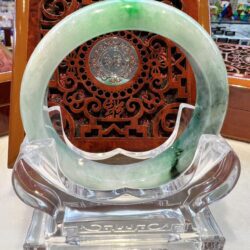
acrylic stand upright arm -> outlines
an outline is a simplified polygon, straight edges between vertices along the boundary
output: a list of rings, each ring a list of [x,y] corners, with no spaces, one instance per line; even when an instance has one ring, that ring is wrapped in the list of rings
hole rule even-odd
[[[154,223],[162,238],[156,239],[152,236],[158,243],[163,239],[171,241],[171,237],[177,237],[193,232],[196,236],[209,231],[210,236],[204,234],[204,242],[211,236],[220,233],[207,207],[211,203],[220,199],[229,193],[237,182],[240,172],[240,164],[238,158],[224,139],[214,135],[202,135],[195,156],[191,164],[183,174],[172,181],[158,188],[150,189],[127,189],[104,191],[92,190],[82,187],[75,186],[68,180],[63,183],[64,177],[60,175],[53,138],[42,141],[29,142],[25,141],[23,144],[13,172],[13,185],[17,194],[26,204],[35,208],[32,224],[26,241],[26,245],[35,245],[42,240],[44,245],[47,237],[56,242],[60,237],[66,245],[78,244],[83,245],[89,244],[84,236],[89,235],[99,244],[108,244],[107,239],[100,236],[105,230],[118,239],[118,244],[125,244],[123,234],[129,235],[133,232],[133,237],[142,239],[138,243],[141,247],[145,243],[138,232],[129,231],[131,220],[137,223],[132,227],[138,227],[141,222],[144,226],[141,233],[145,236],[146,232],[155,234],[152,223]],[[193,108],[185,107],[180,109],[179,120],[176,124],[177,128],[176,136],[178,136],[189,121]],[[45,158],[43,153],[47,150],[54,151],[54,161]],[[165,230],[165,225],[174,220],[172,229]],[[126,228],[125,232],[120,232],[115,223]],[[209,226],[206,220],[208,216],[212,222]],[[104,221],[109,221],[109,226],[105,225]],[[180,227],[180,233],[175,227]],[[197,231],[204,227],[204,231]],[[219,239],[223,243],[223,236]],[[194,240],[191,236],[190,243]],[[165,220],[165,224],[160,223]]]

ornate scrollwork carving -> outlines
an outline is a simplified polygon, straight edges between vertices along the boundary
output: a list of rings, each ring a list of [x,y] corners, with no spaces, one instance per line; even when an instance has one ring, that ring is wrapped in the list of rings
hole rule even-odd
[[[58,67],[50,83],[48,98],[49,106],[59,105],[62,110],[65,132],[71,142],[82,149],[94,152],[106,151],[117,147],[121,147],[130,150],[129,141],[132,139],[138,143],[138,151],[147,150],[157,146],[168,138],[173,130],[179,105],[182,102],[191,102],[191,86],[193,79],[188,64],[184,55],[172,42],[158,35],[140,31],[120,31],[104,35],[93,39],[78,47],[65,58]],[[39,23],[40,39],[57,23],[66,16],[78,9],[97,1],[87,0],[42,0],[40,4]],[[180,9],[184,8],[181,0],[163,0],[164,3],[169,4]],[[103,139],[111,138],[107,144]],[[112,42],[113,46],[106,46]],[[36,25],[31,23],[32,28]],[[147,143],[142,142],[146,139]]]
[[[178,109],[180,102],[188,102],[188,92],[186,91],[187,85],[180,80],[186,78],[186,58],[178,48],[168,40],[157,35],[142,32],[120,31],[122,32],[111,33],[88,42],[79,47],[66,58],[59,67],[58,72],[60,80],[56,88],[51,87],[49,96],[49,100],[54,98],[55,92],[64,103],[60,103],[76,123],[75,128],[75,135],[81,135],[81,138],[92,137],[106,137],[108,136],[118,138],[145,137],[149,138],[160,137],[166,138],[170,136],[173,130]],[[96,63],[96,59],[90,56],[96,44],[108,39],[112,39],[118,37],[131,45],[137,52],[140,64],[140,70],[129,80],[125,84],[113,86],[106,85],[91,73],[92,62]],[[72,128],[68,127],[66,131],[68,135]],[[68,138],[73,142],[75,136]],[[94,124],[95,130],[91,129]],[[79,119],[85,122],[79,122]]]
[[[115,36],[113,37],[104,38],[94,45],[90,52],[88,61],[89,65],[90,71],[95,78],[100,82],[106,84],[115,86],[126,83],[133,78],[135,74],[138,69],[138,56],[136,51],[134,47],[130,45],[130,43],[124,39]]]
[[[219,49],[220,49],[225,62],[227,68],[228,74],[232,76],[245,77],[249,78],[250,76],[250,47],[248,46],[244,46],[232,44],[218,43]]]

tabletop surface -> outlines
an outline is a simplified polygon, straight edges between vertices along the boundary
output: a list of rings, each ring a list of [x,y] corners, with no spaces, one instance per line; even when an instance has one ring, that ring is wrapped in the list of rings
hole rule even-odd
[[[210,207],[213,214],[226,239],[226,243],[225,250],[234,250],[238,249],[245,250],[250,250],[250,144],[229,140],[228,141],[240,158],[242,167],[241,177],[235,189],[226,197],[222,200],[214,204]],[[11,184],[11,170],[7,170],[7,157],[8,137],[1,137],[0,140],[0,202],[0,250],[21,250],[28,229],[32,214],[33,209],[25,205],[18,199],[13,190]]]

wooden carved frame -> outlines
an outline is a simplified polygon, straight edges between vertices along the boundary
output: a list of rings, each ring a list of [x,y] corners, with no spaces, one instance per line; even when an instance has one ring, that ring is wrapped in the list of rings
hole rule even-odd
[[[24,136],[19,110],[19,99],[20,85],[22,76],[27,60],[33,49],[35,45],[40,39],[39,32],[35,32],[30,30],[29,28],[32,24],[32,22],[37,22],[37,1],[33,0],[24,0],[26,4],[22,4],[18,0],[16,3],[16,11],[17,15],[16,22],[17,22],[16,29],[16,37],[14,54],[16,60],[18,57],[18,64],[14,59],[14,73],[12,89],[11,96],[11,103],[13,104],[11,108],[10,127],[9,154],[8,164],[10,168],[13,164],[19,151],[19,148]],[[208,7],[208,1],[199,1],[195,2],[195,4],[193,0],[183,0],[183,9],[189,10],[186,12],[197,20],[208,30],[210,30]],[[87,0],[81,2],[92,2]],[[194,96],[191,101],[192,103],[194,100]],[[157,145],[160,143],[158,141]]]

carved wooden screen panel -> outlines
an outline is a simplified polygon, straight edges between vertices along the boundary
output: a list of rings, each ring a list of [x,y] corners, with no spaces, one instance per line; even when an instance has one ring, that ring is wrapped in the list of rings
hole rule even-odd
[[[133,151],[143,151],[151,149],[163,143],[171,134],[174,128],[177,114],[180,103],[195,103],[195,82],[191,68],[185,56],[174,43],[158,35],[141,31],[119,31],[95,38],[83,44],[70,53],[58,67],[50,82],[48,96],[48,106],[60,105],[62,112],[65,132],[70,141],[79,148],[91,152],[102,152],[111,150],[118,147]],[[63,18],[80,8],[95,2],[91,0],[43,0],[39,2],[32,0],[30,4],[29,33],[29,55],[38,42],[51,28]],[[196,19],[198,18],[197,4],[193,1],[165,0],[164,3],[172,5],[184,11]]]
[[[244,78],[249,79],[250,77],[250,46],[237,45],[233,44],[221,43],[217,43],[218,46],[221,52],[227,68],[228,75],[234,77]]]
[[[224,124],[221,132],[223,136],[239,140],[250,142],[250,130],[249,132],[250,124],[250,46],[246,46],[234,44],[217,43],[220,50],[224,59],[225,65],[226,65],[229,78],[230,94],[228,109]]]

